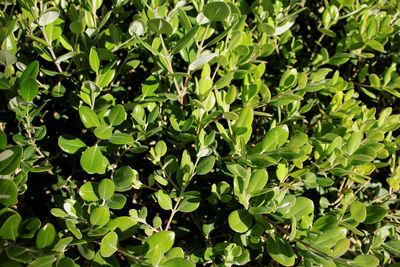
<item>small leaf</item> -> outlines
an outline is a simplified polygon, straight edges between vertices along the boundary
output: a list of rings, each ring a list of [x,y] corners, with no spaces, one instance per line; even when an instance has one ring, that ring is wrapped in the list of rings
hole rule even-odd
[[[82,185],[79,190],[79,194],[83,200],[87,201],[92,202],[98,201],[100,199],[98,195],[98,184],[94,182],[89,181]]]
[[[171,24],[169,22],[162,18],[153,18],[155,19],[150,19],[147,23],[147,27],[154,32],[160,34],[164,34],[168,35],[172,33],[173,32],[173,28]]]
[[[159,190],[159,191],[155,193],[157,200],[161,208],[165,210],[172,210],[172,201],[169,195],[164,192],[163,190]]]
[[[94,72],[98,73],[100,65],[100,61],[98,53],[95,47],[91,47],[89,57],[89,62],[91,67]]]
[[[19,226],[22,220],[21,216],[18,214],[14,214],[9,217],[4,221],[2,223],[0,230],[0,236],[2,239],[15,241],[19,235]],[[0,191],[1,189],[1,184],[0,186]]]
[[[0,204],[1,204],[7,207],[18,203],[18,190],[16,185],[12,180],[6,179],[0,179]]]
[[[350,205],[350,209],[351,217],[358,222],[363,222],[366,218],[367,212],[365,206],[362,202],[356,201]]]
[[[38,23],[40,26],[44,26],[48,24],[50,24],[56,20],[59,16],[60,15],[59,11],[55,8],[52,8],[45,11],[41,14],[39,18]]]
[[[67,134],[63,134],[63,135],[59,137],[58,142],[59,147],[64,151],[67,153],[72,154],[76,153],[78,151],[82,148],[86,147],[86,144],[78,138],[76,138],[72,136]]]
[[[273,234],[269,236],[266,245],[267,250],[270,256],[279,263],[285,266],[293,266],[295,262],[296,257],[291,247],[287,242],[287,241],[277,234],[273,232]]]
[[[364,222],[366,224],[372,224],[376,223],[380,221],[386,216],[387,212],[387,210],[381,206],[371,205],[366,208],[366,212],[367,212],[366,218]]]
[[[391,254],[395,256],[400,256],[400,240],[390,240],[392,241],[385,242],[383,245],[384,249],[387,251]]]
[[[128,144],[133,142],[134,140],[132,136],[126,133],[114,133],[108,140],[110,143],[118,145],[123,145]]]
[[[218,57],[218,54],[216,53],[209,53],[211,54],[206,54],[201,56],[192,62],[191,62],[189,66],[189,70],[193,71],[199,69],[207,63],[216,57]]]
[[[161,231],[154,234],[145,240],[145,244],[149,245],[148,246],[148,250],[145,256],[147,258],[151,258],[154,250],[159,247],[161,254],[164,254],[171,249],[174,243],[175,237],[175,233],[171,231]]]
[[[54,241],[56,236],[56,232],[54,227],[51,223],[47,223],[41,228],[43,229],[40,229],[36,238],[36,247],[39,249],[45,248],[50,246],[52,245]]]
[[[113,130],[110,126],[102,125],[95,129],[93,133],[94,133],[97,138],[105,140],[110,138],[112,135],[112,130]]]
[[[114,126],[118,126],[119,125],[126,120],[126,113],[124,107],[120,104],[116,104],[111,110],[108,116],[109,121],[110,125]]]
[[[375,40],[367,40],[366,45],[371,48],[375,50],[380,52],[384,52],[384,46],[382,44]]]
[[[210,2],[204,7],[203,12],[206,17],[212,21],[222,21],[230,15],[230,10],[229,5],[224,2]]]
[[[228,221],[230,228],[236,232],[241,233],[247,232],[250,228],[252,224],[252,217],[246,210],[242,209],[234,211],[228,216]]]
[[[353,265],[359,267],[374,267],[379,265],[379,261],[375,256],[369,255],[358,255],[353,261]]]
[[[0,63],[6,66],[9,66],[15,64],[17,61],[17,59],[15,55],[6,50],[0,50]]]
[[[83,153],[80,160],[80,163],[82,167],[86,172],[90,174],[97,173],[102,169],[103,156],[98,146],[94,146],[86,149]]]
[[[30,77],[26,79],[20,84],[20,88],[18,91],[19,93],[25,101],[31,101],[35,98],[38,93],[38,86],[35,79],[31,77]]]
[[[22,147],[18,146],[14,146],[5,150],[0,153],[0,175],[8,175],[14,172],[19,166],[21,162],[22,156]]]
[[[90,218],[90,223],[95,226],[100,227],[104,225],[108,222],[110,218],[110,214],[108,210],[104,207],[98,207],[100,208],[95,208],[95,209],[91,211]]]
[[[360,145],[362,137],[362,135],[363,135],[361,131],[354,131],[350,137],[347,144],[347,150],[349,154],[353,154],[357,149]]]
[[[134,172],[131,167],[127,166],[121,166],[115,173],[113,179],[116,189],[116,190],[120,192],[125,190],[130,189],[134,176]]]
[[[180,203],[178,207],[178,211],[184,212],[187,213],[195,211],[199,206],[201,201],[200,193],[197,191],[187,191],[189,192],[185,192],[184,196]]]
[[[118,249],[118,237],[117,233],[113,232],[110,232],[104,236],[101,241],[100,248],[100,252],[102,256],[106,258],[112,256]]]
[[[192,262],[186,259],[182,258],[173,258],[169,260],[168,260],[160,265],[158,266],[163,267],[194,267],[196,266],[195,263]]]
[[[196,174],[200,175],[204,175],[208,173],[213,169],[215,162],[215,157],[213,156],[208,156],[208,157],[201,159],[196,169]]]
[[[267,183],[268,179],[268,174],[266,170],[265,169],[261,169],[256,171],[251,175],[250,179],[249,184],[246,191],[251,195],[257,195],[255,194],[259,191],[262,191]]]
[[[107,200],[111,198],[114,194],[115,190],[115,186],[113,182],[111,180],[107,179],[102,179],[104,180],[101,180],[98,186],[98,193],[101,199],[102,198],[103,200]]]
[[[85,127],[89,129],[89,128],[96,127],[100,126],[100,122],[98,117],[96,113],[88,107],[86,106],[81,106],[79,109],[79,113],[81,120]]]
[[[145,22],[141,19],[137,19],[139,20],[134,20],[130,25],[128,29],[129,34],[133,36],[134,35],[140,36],[144,34],[146,30],[146,26]]]
[[[180,39],[180,40],[174,47],[172,51],[172,54],[174,54],[178,53],[189,45],[194,39],[200,27],[201,26],[197,25],[193,27]]]

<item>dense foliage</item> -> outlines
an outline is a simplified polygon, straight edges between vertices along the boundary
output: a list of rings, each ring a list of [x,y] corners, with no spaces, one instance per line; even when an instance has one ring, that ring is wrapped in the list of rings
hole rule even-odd
[[[392,0],[267,0],[245,1],[90,0],[84,1],[2,0],[0,8],[0,266],[147,266],[182,267],[199,265],[224,266],[239,265],[260,266],[399,266],[400,256],[400,223],[399,200],[400,166],[398,129],[400,125],[400,77],[397,66],[400,60],[400,1]]]

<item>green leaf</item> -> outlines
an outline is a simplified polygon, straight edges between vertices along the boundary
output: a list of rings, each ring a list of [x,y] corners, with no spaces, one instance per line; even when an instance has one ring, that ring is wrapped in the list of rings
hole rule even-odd
[[[161,140],[157,142],[154,148],[155,155],[158,159],[165,155],[167,151],[167,146],[165,142]]]
[[[43,267],[52,266],[53,263],[57,260],[56,256],[52,255],[47,255],[49,256],[42,256],[38,257],[28,265],[31,267]]]
[[[91,211],[90,217],[90,221],[91,225],[95,226],[100,227],[104,225],[109,221],[110,217],[110,212],[104,207],[98,207],[100,208],[95,208],[95,209]]]
[[[178,53],[189,45],[193,40],[200,28],[200,26],[198,25],[196,25],[190,29],[179,41],[174,47],[171,53],[174,54]]]
[[[359,267],[374,267],[379,265],[379,261],[375,256],[369,255],[358,255],[353,261],[353,265]]]
[[[20,226],[20,238],[25,238],[32,239],[36,233],[36,231],[40,228],[41,224],[40,220],[38,219],[39,218],[33,217],[23,221]]]
[[[307,215],[313,212],[314,210],[314,203],[310,199],[303,197],[297,197],[296,200],[295,205],[292,206],[288,214],[285,215],[284,218],[290,218],[293,216],[295,216],[296,220],[300,220],[304,215]]]
[[[110,199],[114,194],[115,190],[115,186],[113,182],[111,180],[107,179],[102,179],[104,180],[101,180],[98,186],[98,193],[101,199],[106,200]]]
[[[172,201],[169,195],[164,192],[163,190],[159,190],[159,191],[155,193],[155,195],[159,204],[162,209],[167,210],[172,210]]]
[[[123,145],[131,143],[135,140],[133,138],[130,134],[124,133],[114,133],[108,140],[110,143],[118,145]]]
[[[46,223],[39,231],[37,236],[36,239],[36,246],[38,249],[42,249],[48,247],[52,245],[54,241],[56,236],[56,232],[54,226],[50,223]]]
[[[70,220],[67,220],[66,223],[66,225],[70,232],[78,239],[82,239],[83,236],[81,232],[77,227],[75,223]]]
[[[58,140],[58,144],[61,149],[67,153],[72,154],[76,153],[76,152],[85,147],[86,147],[86,144],[81,140],[80,139],[67,134],[64,134],[60,136]]]
[[[196,174],[200,175],[204,175],[208,173],[213,169],[215,162],[215,157],[213,156],[208,156],[208,157],[201,159],[198,165],[197,166],[196,170]]]
[[[358,148],[360,146],[361,140],[363,135],[361,131],[354,131],[350,137],[347,144],[347,150],[349,154],[353,154]]]
[[[155,19],[150,19],[147,23],[147,27],[152,31],[159,34],[164,34],[168,35],[172,33],[173,32],[173,28],[171,24],[169,22],[162,18],[153,18]]]
[[[31,62],[25,69],[20,78],[21,80],[22,81],[23,81],[29,78],[32,78],[36,79],[37,76],[39,72],[39,63],[36,59],[35,61]]]
[[[246,107],[240,111],[238,121],[237,119],[235,123],[232,127],[232,130],[235,135],[240,136],[245,144],[248,142],[251,136],[252,132],[253,113],[253,109],[249,107]]]
[[[217,53],[207,53],[209,54],[199,55],[201,56],[189,64],[189,70],[193,71],[199,69],[205,65],[205,64],[209,62],[213,59],[219,56],[218,55]]]
[[[0,179],[0,204],[1,204],[7,207],[18,203],[18,192],[16,184],[11,180],[5,179]]]
[[[127,199],[124,195],[120,194],[114,194],[111,198],[106,201],[107,206],[111,209],[115,209],[119,210],[123,208],[126,203]]]
[[[372,40],[366,40],[366,44],[369,48],[373,48],[371,49],[381,52],[385,52],[384,47],[382,44],[375,40],[370,39]]]
[[[79,109],[79,114],[82,122],[86,128],[88,128],[97,127],[101,125],[98,117],[96,113],[88,107],[86,106],[81,106]]]
[[[163,255],[164,254],[171,249],[174,243],[175,237],[175,233],[171,231],[161,231],[154,234],[145,240],[145,246],[147,243],[148,247],[148,250],[145,256],[147,258],[151,258],[154,250],[158,247]]]
[[[18,214],[14,214],[9,217],[3,222],[2,223],[0,230],[0,236],[2,239],[15,241],[19,235],[19,226],[22,220],[22,217]],[[0,191],[1,189],[1,183],[0,185]]]
[[[0,153],[0,175],[8,175],[12,173],[19,167],[22,157],[22,147],[18,146],[14,146],[7,149]]]
[[[102,73],[98,76],[98,79],[97,84],[99,88],[104,88],[108,86],[114,78],[115,74],[115,70],[114,69],[110,69]]]
[[[367,213],[366,207],[365,206],[362,202],[356,201],[350,205],[350,209],[351,217],[358,222],[362,222],[366,219]]]
[[[118,237],[117,233],[113,232],[110,232],[104,236],[101,241],[100,248],[100,252],[102,256],[106,258],[112,256],[118,249]]]
[[[100,59],[97,51],[95,47],[91,47],[89,57],[89,62],[91,67],[94,72],[98,73],[100,65]]]
[[[338,257],[342,255],[348,251],[350,244],[350,240],[346,238],[345,238],[338,241],[333,248],[333,250],[332,254],[334,257]]]
[[[195,267],[196,265],[192,262],[186,259],[180,258],[174,258],[165,262],[158,266],[163,267]]]
[[[284,239],[279,235],[275,233],[273,233],[273,234],[269,236],[266,243],[266,247],[269,254],[276,261],[284,266],[293,266],[295,262],[296,257],[291,247],[287,242],[285,239]]]
[[[228,221],[230,228],[236,232],[241,233],[247,232],[250,228],[252,224],[252,215],[247,212],[246,210],[242,209],[238,210],[236,210],[230,213],[228,217]]]
[[[383,245],[384,249],[388,252],[394,256],[400,256],[400,240],[390,240],[392,241],[385,242]]]
[[[212,21],[222,21],[227,18],[230,14],[230,10],[229,5],[224,2],[210,2],[204,7],[203,12],[206,17]]]
[[[288,70],[283,74],[281,80],[280,78],[279,86],[286,89],[292,88],[296,85],[297,81],[297,70],[295,69],[292,69]]]
[[[387,210],[380,206],[373,205],[366,207],[366,214],[367,212],[366,218],[364,222],[366,224],[372,224],[376,223],[380,221],[386,216],[387,212]]]
[[[78,192],[82,199],[86,201],[93,202],[98,201],[100,198],[98,194],[98,184],[94,182],[88,181],[90,182],[87,182],[81,186]]]
[[[96,128],[93,133],[94,133],[97,138],[105,140],[110,138],[112,135],[112,130],[113,130],[110,126],[102,125],[98,127],[96,127]]]
[[[189,192],[185,192],[184,196],[180,203],[179,202],[178,211],[179,211],[187,213],[195,211],[199,206],[201,201],[201,199],[200,192],[196,191],[187,191]]]
[[[111,110],[108,116],[109,122],[109,124],[113,126],[117,126],[119,125],[126,120],[126,113],[124,108],[123,105],[119,104],[116,104]]]
[[[121,166],[115,173],[113,179],[116,189],[116,191],[120,191],[119,192],[128,190],[129,188],[130,190],[133,181],[134,175],[135,174],[131,167],[127,166]]]
[[[139,20],[134,20],[130,25],[128,29],[129,34],[133,36],[135,35],[140,36],[144,34],[146,30],[146,26],[145,22],[141,19],[137,19]]]
[[[92,174],[100,172],[102,169],[103,156],[98,146],[96,145],[97,146],[90,147],[85,150],[81,156],[80,161],[80,163],[82,167],[87,173]]]
[[[17,61],[17,59],[15,55],[6,50],[0,50],[0,63],[6,66],[7,67],[16,63]]]
[[[38,93],[38,86],[35,79],[31,77],[30,77],[26,79],[20,84],[20,90],[19,88],[18,92],[22,97],[25,101],[31,101],[35,98]]]
[[[251,176],[250,179],[249,184],[246,190],[251,196],[257,195],[257,192],[262,191],[267,183],[268,179],[268,174],[266,170],[264,169],[258,169],[260,170],[256,170]]]
[[[40,26],[44,26],[53,22],[56,21],[60,14],[58,10],[59,9],[53,8],[49,8],[51,9],[48,9],[41,14],[39,18],[38,23]]]
[[[84,244],[78,244],[77,246],[78,250],[83,257],[88,260],[92,260],[93,259],[95,255],[95,251],[94,246],[92,243],[88,243]]]

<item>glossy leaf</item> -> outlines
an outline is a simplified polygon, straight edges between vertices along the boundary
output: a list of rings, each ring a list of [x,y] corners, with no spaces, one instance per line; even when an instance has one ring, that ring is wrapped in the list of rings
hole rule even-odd
[[[358,222],[362,222],[366,219],[367,213],[366,207],[365,206],[362,202],[356,201],[350,205],[350,209],[351,217]]]
[[[119,125],[126,120],[126,113],[124,107],[120,104],[116,104],[111,110],[108,116],[109,121],[110,125],[114,126],[118,126]]]
[[[16,184],[11,180],[5,179],[1,179],[0,182],[0,204],[1,204],[7,207],[18,203],[18,192]]]
[[[40,16],[38,22],[40,26],[44,26],[53,22],[58,18],[60,14],[58,10],[54,8],[52,8],[43,12]]]
[[[98,146],[94,146],[86,149],[83,153],[80,160],[80,163],[82,167],[86,172],[91,174],[96,173],[98,173],[102,168],[102,163],[103,159],[102,158],[103,156]]]
[[[165,19],[159,18],[153,18],[155,19],[150,19],[147,23],[147,27],[152,31],[159,34],[165,34],[167,35],[172,33],[173,29],[172,25],[167,21]]]
[[[112,256],[118,249],[118,237],[117,233],[113,232],[111,232],[107,234],[102,238],[100,246],[100,252],[102,256],[106,258]]]
[[[19,146],[13,146],[5,150],[0,153],[0,174],[3,175],[7,175],[13,173],[19,166],[21,161],[22,155],[22,148]]]
[[[273,233],[273,234],[269,236],[266,243],[266,247],[269,254],[276,261],[284,266],[293,266],[295,262],[296,257],[290,245],[282,237],[275,233]]]
[[[82,122],[86,128],[89,128],[96,127],[100,126],[100,122],[98,117],[96,113],[88,107],[86,106],[81,106],[79,109],[79,114]]]
[[[62,134],[58,139],[58,144],[61,149],[65,152],[71,154],[73,154],[77,152],[81,149],[86,147],[86,144],[81,140],[80,139],[67,134]]]
[[[200,160],[198,165],[196,169],[196,174],[200,175],[204,175],[208,173],[213,169],[215,162],[215,157],[213,156],[209,156]]]
[[[48,247],[52,245],[54,241],[56,236],[56,232],[54,226],[50,223],[46,223],[39,231],[36,238],[36,246],[39,250],[40,249]]]
[[[100,227],[104,225],[109,221],[110,215],[109,211],[104,207],[100,207],[93,210],[90,215],[90,223],[95,226]]]
[[[228,17],[230,14],[230,10],[229,5],[228,5],[224,2],[209,2],[204,8],[203,12],[206,17],[212,21],[221,21]]]
[[[252,217],[246,210],[242,209],[241,210],[237,210],[232,212],[228,217],[229,226],[236,232],[241,233],[247,232],[250,228],[252,224]]]
[[[101,198],[100,197],[98,193],[98,184],[94,182],[89,181],[82,185],[79,190],[79,195],[86,201],[92,202],[97,201]]]
[[[110,180],[108,179],[104,179],[100,181],[98,187],[98,193],[101,199],[102,198],[103,200],[107,200],[109,199],[114,195],[115,187],[114,183]]]

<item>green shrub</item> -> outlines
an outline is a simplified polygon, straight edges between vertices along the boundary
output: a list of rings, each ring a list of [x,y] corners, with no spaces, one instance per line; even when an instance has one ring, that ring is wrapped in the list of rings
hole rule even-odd
[[[3,0],[0,5],[0,102],[0,266],[127,266],[191,266],[200,265],[225,266],[240,265],[263,266],[396,266],[400,256],[399,205],[400,161],[397,157],[400,140],[397,136],[399,125],[400,76],[397,72],[400,52],[400,2],[395,0],[340,0],[310,1],[294,0],[220,1],[112,0],[73,1]]]

